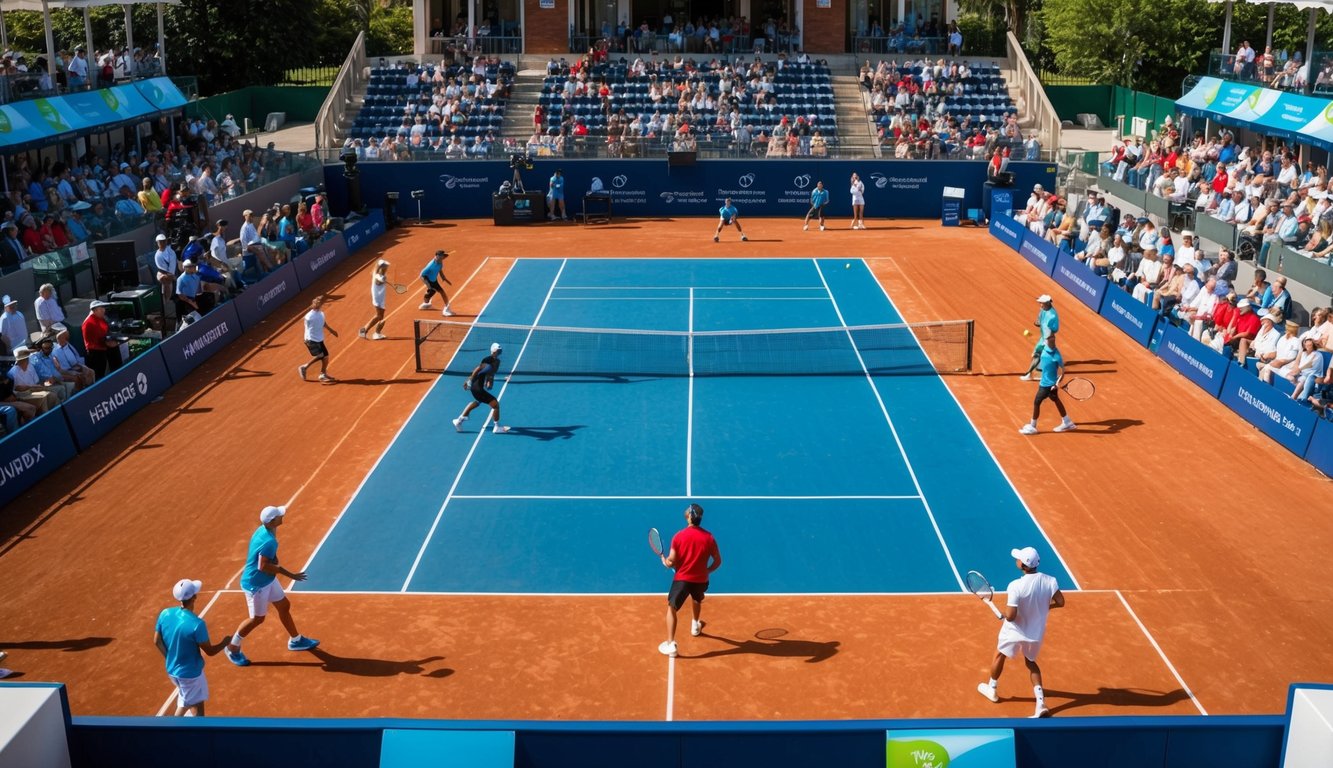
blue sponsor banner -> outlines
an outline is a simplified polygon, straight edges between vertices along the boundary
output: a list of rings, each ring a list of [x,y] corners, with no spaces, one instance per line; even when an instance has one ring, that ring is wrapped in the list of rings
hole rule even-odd
[[[0,440],[0,508],[18,499],[21,494],[74,457],[77,449],[67,421],[62,413],[63,407],[58,407],[42,415]]]
[[[1326,475],[1333,478],[1333,422],[1325,419],[1318,419],[1313,434],[1305,455],[1305,459]]]
[[[316,244],[292,262],[295,267],[299,285],[302,290],[311,286],[345,258],[348,252],[342,234],[338,234]]]
[[[1029,230],[1025,232],[1024,238],[1018,253],[1048,276],[1052,274],[1058,254],[1058,250],[1056,246],[1048,242]]]
[[[1260,381],[1256,375],[1237,365],[1228,365],[1219,400],[1254,426],[1298,456],[1305,457],[1318,416],[1307,407],[1289,398],[1290,386],[1276,387]]]
[[[1027,231],[1025,227],[1009,216],[993,214],[989,226],[989,230],[992,235],[1016,251],[1020,249]]]
[[[742,216],[802,216],[808,209],[811,191],[819,180],[832,192],[827,214],[838,218],[850,215],[850,175],[857,172],[865,186],[866,214],[871,218],[935,218],[941,216],[943,191],[946,186],[964,188],[963,209],[980,208],[987,164],[978,161],[840,160],[795,159],[791,160],[707,160],[692,166],[664,168],[662,159],[560,161],[537,158],[533,170],[520,172],[527,190],[545,192],[554,169],[563,169],[567,202],[571,210],[581,210],[583,196],[596,178],[610,195],[615,216],[714,217],[725,198],[730,197]],[[492,214],[491,195],[514,174],[507,161],[361,163],[358,167],[363,200],[382,200],[386,192],[399,192],[400,206],[415,189],[425,190],[421,211],[425,218],[489,218]],[[1010,167],[1029,187],[1034,183],[1053,186],[1055,166],[1041,163],[1014,163]],[[347,210],[347,197],[342,164],[324,167],[332,210]]]
[[[1014,189],[1007,187],[993,187],[989,190],[991,195],[990,206],[991,217],[996,217],[1001,216],[1012,217],[1014,197]]]
[[[886,732],[886,768],[923,768],[927,766],[948,766],[952,768],[1014,768],[1016,761],[1014,731],[1010,729],[967,728],[963,729],[935,729],[891,730]]]
[[[1235,368],[1226,357],[1191,337],[1184,331],[1168,324],[1163,324],[1162,336],[1156,352],[1159,357],[1214,397],[1219,396],[1228,368]]]
[[[179,383],[191,371],[242,334],[242,327],[233,302],[228,302],[212,310],[201,319],[165,340],[158,346],[173,383]]]
[[[62,408],[80,451],[86,450],[93,444],[169,388],[172,383],[159,349],[155,346],[66,402]]]
[[[1099,312],[1108,287],[1108,281],[1068,253],[1062,251],[1058,256],[1052,277],[1059,284],[1095,312]]]
[[[289,262],[273,272],[257,283],[250,286],[232,302],[242,326],[243,330],[250,330],[277,308],[297,294],[300,290],[295,267]]]
[[[1129,293],[1107,283],[1105,295],[1100,312],[1102,316],[1141,345],[1147,347],[1152,339],[1160,316],[1147,305],[1135,300]]]
[[[363,247],[385,232],[383,213],[381,209],[374,209],[367,216],[344,226],[343,237],[349,255]]]

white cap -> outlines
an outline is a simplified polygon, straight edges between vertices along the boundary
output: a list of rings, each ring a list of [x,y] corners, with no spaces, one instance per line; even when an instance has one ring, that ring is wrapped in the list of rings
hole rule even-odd
[[[1036,298],[1037,303],[1052,303],[1052,297],[1048,294],[1043,294]]]
[[[198,580],[181,579],[173,588],[172,591],[173,596],[176,600],[184,602],[196,596],[201,591],[202,582]]]
[[[501,345],[497,342],[492,344],[490,347],[490,353],[493,354],[500,352],[502,349]]]
[[[166,235],[160,233],[156,236],[155,240],[161,242],[168,241]]]
[[[18,304],[18,300],[13,298],[6,294],[3,298],[3,306],[8,306],[12,304]]]
[[[1182,237],[1188,237],[1192,238],[1195,236],[1193,231],[1189,230],[1183,230],[1181,234]]]
[[[1036,549],[1030,546],[1025,548],[1011,550],[1011,556],[1028,568],[1037,568],[1040,563],[1040,557]]]
[[[383,259],[377,260],[377,267],[386,267],[390,265],[388,261]]]
[[[285,506],[267,506],[261,511],[260,520],[262,524],[267,525],[276,519],[285,515]]]
[[[19,346],[13,350],[16,361],[17,360],[27,359],[32,354],[29,348],[25,346]]]
[[[1253,305],[1251,303],[1247,298],[1241,298],[1237,305],[1238,308],[1247,308]]]
[[[108,302],[100,300],[94,300],[90,305],[90,309],[95,309],[101,307],[107,307],[112,305]]]
[[[182,267],[185,268],[195,266],[194,260],[187,259],[182,262]]]

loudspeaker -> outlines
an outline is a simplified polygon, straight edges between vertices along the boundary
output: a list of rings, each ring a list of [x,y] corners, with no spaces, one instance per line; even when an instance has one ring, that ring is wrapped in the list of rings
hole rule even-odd
[[[136,246],[134,241],[115,241],[103,240],[93,246],[94,250],[99,292],[110,290],[117,290],[124,286],[137,286],[139,282],[139,272]]]
[[[676,152],[672,151],[667,153],[668,163],[669,167],[680,166],[694,166],[697,158],[697,152],[692,151],[684,152]]]

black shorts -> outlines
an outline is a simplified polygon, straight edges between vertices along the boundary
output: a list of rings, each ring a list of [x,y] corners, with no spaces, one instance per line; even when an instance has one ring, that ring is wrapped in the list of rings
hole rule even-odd
[[[1039,385],[1037,393],[1034,400],[1034,407],[1039,406],[1044,400],[1049,399],[1059,404],[1059,389],[1058,385],[1048,387]]]
[[[323,358],[328,356],[328,351],[323,341],[316,341],[306,340],[305,343],[310,355],[314,358]]]
[[[680,609],[684,604],[687,596],[698,602],[703,602],[710,582],[690,582],[677,580],[673,582],[668,595],[668,603],[676,610]]]
[[[488,391],[481,387],[473,387],[470,391],[474,398],[479,402],[488,405],[494,405],[498,400]]]

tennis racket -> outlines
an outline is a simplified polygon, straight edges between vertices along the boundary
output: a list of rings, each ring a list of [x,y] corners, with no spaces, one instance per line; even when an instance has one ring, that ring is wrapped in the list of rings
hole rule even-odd
[[[1092,397],[1095,392],[1095,386],[1090,380],[1080,377],[1071,377],[1067,379],[1062,379],[1062,383],[1059,384],[1062,390],[1071,397],[1076,400],[1085,401]]]
[[[408,286],[400,283],[395,282],[391,284],[393,288],[397,294],[404,294],[408,291]]]
[[[1003,615],[993,603],[994,590],[986,578],[978,571],[972,570],[967,572],[965,579],[967,589],[979,598],[990,608],[997,618],[1003,619]]]
[[[654,527],[649,529],[648,538],[648,543],[653,552],[660,557],[665,556],[666,551],[663,547],[662,539],[658,530]]]

